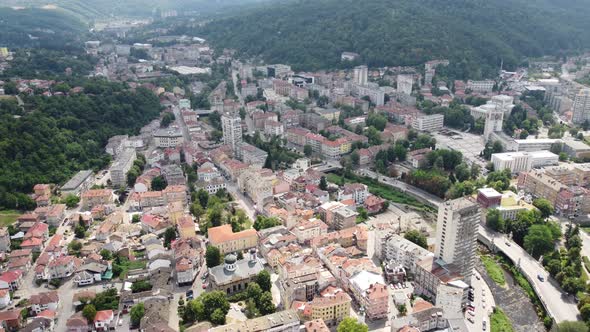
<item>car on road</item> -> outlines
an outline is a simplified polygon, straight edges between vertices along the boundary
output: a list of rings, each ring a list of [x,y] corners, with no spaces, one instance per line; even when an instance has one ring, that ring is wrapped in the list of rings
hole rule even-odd
[[[545,280],[544,276],[542,274],[538,274],[537,277],[541,282],[544,282]]]
[[[477,280],[481,280],[480,276],[476,274],[475,276]]]
[[[487,322],[485,321],[482,322],[482,327],[483,331],[486,331],[487,327]]]
[[[511,246],[510,242],[506,241],[505,243],[507,246]]]

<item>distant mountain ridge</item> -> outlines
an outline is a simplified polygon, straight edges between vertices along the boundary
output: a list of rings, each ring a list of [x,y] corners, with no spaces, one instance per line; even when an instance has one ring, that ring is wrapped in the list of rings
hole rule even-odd
[[[15,47],[43,47],[53,49],[65,50],[79,46],[80,42],[88,28],[86,24],[77,18],[62,11],[32,8],[17,10],[0,7],[0,46],[12,48]]]
[[[235,48],[242,54],[261,57],[270,63],[286,62],[298,69],[320,69],[340,66],[340,55],[344,50],[360,53],[364,62],[372,66],[391,65],[416,65],[435,58],[449,58],[462,67],[456,70],[463,70],[475,77],[486,76],[497,70],[502,59],[506,67],[513,67],[521,62],[524,56],[537,56],[590,48],[590,0],[362,0],[293,0],[277,2],[227,18],[212,21],[204,27],[194,28],[192,32],[202,35],[218,46]]]
[[[157,16],[159,11],[176,10],[181,14],[185,11],[208,12],[238,4],[242,5],[246,4],[263,2],[267,0],[154,0],[0,0],[0,7],[16,7],[53,9],[54,10],[61,11],[74,16],[81,20],[88,22],[99,19],[116,16],[137,17],[146,17]]]

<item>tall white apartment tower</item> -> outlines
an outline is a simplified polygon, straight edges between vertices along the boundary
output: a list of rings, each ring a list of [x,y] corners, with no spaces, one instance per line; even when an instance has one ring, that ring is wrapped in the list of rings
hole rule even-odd
[[[481,206],[472,200],[467,198],[460,198],[445,202],[439,207],[437,224],[436,241],[436,256],[448,263],[452,263],[459,267],[461,274],[465,277],[464,281],[470,283],[471,278],[475,263],[476,255],[476,245],[478,229],[481,219]]]
[[[354,68],[353,75],[353,79],[355,84],[362,86],[363,86],[367,85],[368,79],[368,68],[366,65],[362,65]]]
[[[413,87],[413,76],[411,75],[397,75],[397,91],[407,95],[411,95]]]
[[[573,113],[572,122],[576,124],[580,124],[585,122],[586,120],[590,120],[590,89],[581,89],[575,97],[573,107]]]
[[[224,144],[231,146],[233,151],[235,152],[237,145],[242,142],[242,134],[241,119],[239,115],[235,112],[229,113],[224,113],[221,118]]]

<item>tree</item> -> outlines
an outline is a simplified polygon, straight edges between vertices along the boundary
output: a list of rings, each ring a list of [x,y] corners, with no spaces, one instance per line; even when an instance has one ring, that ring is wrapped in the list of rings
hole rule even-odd
[[[112,260],[112,253],[109,251],[105,249],[102,249],[100,252],[100,254],[103,260],[107,260],[108,261]]]
[[[360,156],[357,150],[354,150],[351,154],[350,156],[352,163],[353,166],[359,166],[360,160]]]
[[[470,171],[472,180],[473,179],[477,179],[479,176],[481,171],[481,167],[478,164],[474,163],[471,165],[471,169]]]
[[[260,215],[258,215],[253,225],[253,228],[258,231],[269,228],[281,225],[281,223],[279,219],[275,217],[268,217]]]
[[[273,302],[272,295],[270,291],[266,291],[261,295],[257,306],[262,316],[263,315],[267,315],[275,312],[276,308]]]
[[[141,218],[141,215],[139,214],[134,214],[132,217],[132,223],[136,223],[140,222]]]
[[[209,225],[213,226],[214,227],[221,226],[222,222],[223,212],[220,206],[214,206],[208,210],[208,215],[207,217]]]
[[[191,205],[190,210],[191,214],[195,216],[196,217],[198,222],[200,223],[201,218],[205,213],[205,211],[198,201],[196,202]]]
[[[174,227],[169,227],[165,230],[164,237],[164,246],[169,249],[172,241],[176,239],[177,237],[176,231]]]
[[[505,232],[506,225],[504,220],[497,209],[489,209],[487,213],[486,220],[486,225],[493,230],[499,232]]]
[[[225,321],[225,316],[228,312],[230,308],[225,292],[221,291],[211,291],[213,292],[208,292],[201,295],[197,298],[197,301],[202,303],[202,309],[198,308],[197,313],[199,317],[199,311],[202,311],[201,315],[205,317],[205,319],[209,319],[212,323],[221,324]],[[221,310],[215,316],[223,316],[223,320],[219,317],[214,318],[213,313],[217,310]]]
[[[471,177],[470,171],[468,167],[465,163],[461,163],[456,167],[454,172],[456,177],[459,182],[462,182],[467,180]]]
[[[357,210],[358,213],[357,222],[363,222],[367,220],[368,218],[368,213],[366,209],[362,207],[358,207]]]
[[[132,293],[137,293],[147,291],[152,289],[153,288],[152,284],[148,281],[144,280],[140,280],[132,283],[131,287]]]
[[[134,326],[139,326],[141,320],[145,313],[145,308],[143,303],[138,303],[132,307],[130,311],[131,325]]]
[[[260,286],[262,290],[266,292],[271,290],[272,285],[271,281],[271,277],[268,271],[266,270],[261,270],[263,271],[259,272],[256,278],[256,283]]]
[[[327,190],[328,186],[327,180],[325,176],[321,176],[320,180],[319,187],[321,190]]]
[[[557,332],[588,332],[589,330],[588,326],[584,322],[580,321],[564,321],[558,324]]]
[[[312,155],[313,151],[312,147],[310,146],[312,145],[307,144],[305,145],[304,146],[304,154],[306,157],[310,157]]]
[[[580,313],[583,320],[586,321],[590,320],[590,304],[584,304],[580,309]]]
[[[151,184],[151,189],[154,191],[159,191],[164,190],[167,186],[168,184],[164,176],[160,175],[153,178]]]
[[[550,201],[544,198],[538,198],[533,201],[533,204],[541,213],[542,218],[547,218],[553,214],[554,212],[554,208]]]
[[[197,197],[200,204],[205,210],[208,206],[209,195],[208,192],[203,189],[199,189],[197,193]]]
[[[81,239],[85,238],[86,234],[86,230],[83,226],[79,225],[77,225],[74,230],[75,236],[77,238]]]
[[[169,126],[175,119],[174,113],[166,112],[161,120],[160,125],[160,127],[165,128]]]
[[[215,309],[211,315],[210,318],[211,323],[215,324],[216,325],[224,325],[226,320],[226,313],[225,313],[220,309]]]
[[[528,233],[524,238],[524,247],[533,257],[538,258],[546,253],[551,252],[554,248],[553,236],[548,226],[544,225],[537,224],[529,227]]]
[[[347,317],[342,320],[342,322],[338,325],[337,332],[368,332],[368,326],[362,323],[358,322],[355,318],[351,317]]]
[[[414,243],[418,245],[423,248],[427,249],[428,247],[427,240],[426,236],[422,235],[419,231],[415,230],[409,230],[404,236],[405,239]]]
[[[94,305],[92,304],[87,304],[83,309],[82,314],[89,322],[93,322],[94,319],[96,315],[97,311]]]
[[[248,284],[246,291],[248,298],[253,299],[258,305],[261,296],[262,296],[263,291],[259,285],[255,282],[252,282]]]
[[[260,311],[259,311],[255,301],[251,298],[247,300],[246,305],[245,312],[246,310],[246,316],[251,319],[252,318],[259,316],[260,316]]]
[[[405,304],[402,304],[397,307],[400,317],[401,316],[405,316],[407,313],[407,308]]]
[[[217,247],[209,245],[206,249],[206,264],[208,268],[211,268],[217,266],[221,263],[221,255],[219,250]]]
[[[76,207],[80,201],[80,198],[77,196],[72,194],[68,194],[64,199],[64,204],[66,204],[67,208],[71,208],[69,209]]]

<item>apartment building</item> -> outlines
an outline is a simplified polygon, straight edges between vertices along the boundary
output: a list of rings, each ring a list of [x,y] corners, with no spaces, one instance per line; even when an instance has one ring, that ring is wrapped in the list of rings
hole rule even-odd
[[[527,193],[531,194],[535,197],[541,197],[547,199],[555,206],[559,192],[567,188],[567,186],[544,172],[539,170],[534,170],[529,172],[523,173],[519,176],[518,186]]]
[[[416,263],[425,258],[430,256],[434,256],[434,254],[426,249],[421,247],[397,234],[392,233],[381,240],[379,247],[376,242],[376,249],[380,249],[380,252],[375,251],[384,262],[390,262],[394,265],[401,265],[408,271],[414,274],[416,267]]]
[[[91,187],[94,180],[93,171],[91,170],[82,170],[75,175],[60,188],[62,196],[66,196],[72,194],[77,196]]]
[[[459,273],[469,281],[471,277],[475,262],[477,235],[478,228],[481,221],[481,207],[473,200],[469,198],[461,198],[453,200],[446,201],[439,207],[436,236],[436,256],[449,264],[455,264],[459,269]]]
[[[242,142],[242,131],[241,120],[240,116],[236,113],[224,113],[221,118],[222,125],[223,139],[224,144],[232,147],[232,151],[236,151],[238,144]]]
[[[440,114],[434,114],[430,115],[421,116],[416,118],[412,121],[412,127],[417,130],[430,132],[442,129],[444,124],[444,115]]]
[[[113,194],[111,190],[107,189],[95,189],[93,190],[89,190],[83,193],[81,197],[81,206],[87,209],[90,209],[95,206],[100,205],[113,204]]]
[[[127,186],[127,174],[133,165],[136,158],[136,152],[134,148],[126,148],[120,151],[117,155],[115,161],[110,168],[110,173],[111,181],[112,185],[116,187],[123,186]]]
[[[466,89],[468,89],[474,92],[485,93],[492,92],[495,84],[496,83],[492,80],[488,80],[478,81],[468,80],[466,87]]]
[[[166,148],[179,146],[183,144],[184,140],[182,132],[178,127],[171,127],[167,128],[161,128],[155,131],[153,134],[156,146],[160,148]]]

